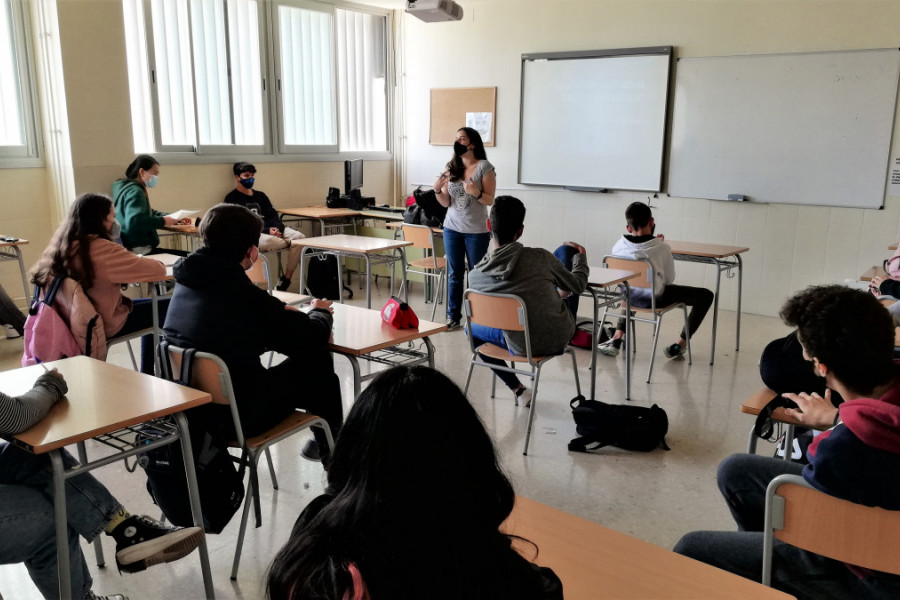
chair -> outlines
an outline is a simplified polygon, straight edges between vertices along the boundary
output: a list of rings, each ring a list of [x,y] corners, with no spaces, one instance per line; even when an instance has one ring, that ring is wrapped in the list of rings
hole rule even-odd
[[[282,291],[275,289],[270,275],[268,259],[260,252],[259,259],[246,271],[248,276],[253,283],[264,283],[269,294],[277,298],[286,304],[292,306],[298,306],[306,303],[310,301],[311,297],[307,295]]]
[[[654,324],[653,345],[646,383],[650,383],[652,374],[662,318],[668,312],[677,308],[681,308],[684,316],[684,323],[685,339],[687,344],[688,364],[692,364],[692,360],[687,308],[684,303],[674,303],[664,307],[659,307],[656,303],[657,291],[651,263],[647,260],[606,255],[603,260],[604,267],[630,271],[638,273],[640,277],[628,281],[632,288],[649,288],[651,292],[651,307],[647,308],[636,307],[632,304],[631,309],[633,313],[638,313],[652,315],[652,318],[631,316],[631,340],[630,344],[633,352],[636,352],[635,321],[650,323]],[[605,321],[610,309],[606,308],[601,322]]]
[[[831,496],[815,489],[801,477],[796,475],[780,475],[772,480],[767,487],[763,553],[762,584],[771,586],[773,548],[775,539],[828,558],[865,568],[900,575],[900,546],[896,543],[900,536],[900,512],[865,506]]]
[[[526,356],[516,355],[494,344],[486,343],[477,347],[470,332],[468,336],[472,355],[464,393],[467,394],[474,366],[487,367],[526,376],[533,380],[532,399],[529,414],[525,444],[523,455],[527,455],[538,393],[538,388],[541,369],[545,363],[555,357],[565,353],[571,356],[577,392],[581,394],[580,384],[574,350],[567,346],[557,354],[545,356],[536,356],[532,355],[528,315],[524,301],[517,295],[485,293],[469,289],[464,292],[464,306],[468,322],[507,331],[524,331],[526,350]],[[479,354],[514,363],[526,363],[531,370],[495,366],[477,360]]]
[[[135,339],[139,339],[145,335],[152,335],[154,330],[150,327],[124,336],[112,338],[107,340],[108,348],[119,343],[125,343],[129,354],[134,371],[140,371],[140,368],[137,363],[136,358],[131,345],[131,341]]]
[[[254,503],[257,528],[261,525],[261,516],[257,467],[260,455],[265,453],[274,489],[279,489],[269,447],[278,442],[312,427],[319,427],[324,432],[330,452],[334,445],[329,426],[321,417],[296,410],[281,422],[262,434],[248,439],[244,436],[228,367],[218,356],[204,352],[194,352],[190,372],[190,386],[211,393],[213,404],[229,405],[237,439],[230,442],[228,446],[241,449],[241,463],[249,466],[250,473],[248,491],[245,497],[231,577],[232,581],[236,579],[251,501]],[[165,379],[174,380],[173,374],[182,372],[182,363],[187,350],[169,344],[161,345],[163,372]]]
[[[426,255],[424,258],[408,262],[406,273],[416,273],[428,278],[436,278],[438,284],[437,291],[432,297],[433,306],[431,320],[434,321],[437,305],[439,300],[443,301],[443,293],[447,276],[447,267],[446,258],[435,256],[434,245],[434,233],[430,227],[404,223],[401,227],[403,240],[412,242],[412,247],[424,250]],[[403,286],[401,286],[399,297],[405,297]],[[404,285],[408,285],[408,278],[404,278]]]

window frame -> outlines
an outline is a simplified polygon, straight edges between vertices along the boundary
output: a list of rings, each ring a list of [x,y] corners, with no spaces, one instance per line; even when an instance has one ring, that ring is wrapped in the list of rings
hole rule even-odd
[[[258,162],[333,162],[356,158],[371,160],[391,160],[393,156],[394,132],[393,106],[396,81],[394,66],[393,33],[394,11],[377,7],[338,1],[329,3],[312,0],[258,0],[260,53],[262,84],[263,129],[265,142],[262,146],[230,145],[166,146],[160,143],[160,120],[155,78],[156,71],[150,0],[139,0],[142,6],[147,44],[147,75],[153,113],[151,117],[155,148],[152,153],[167,164],[214,164],[240,156],[251,156]],[[333,14],[336,8],[373,14],[384,18],[385,101],[385,150],[343,150],[339,147],[342,123],[338,111],[339,94],[338,67],[335,62],[332,69],[336,125],[334,146],[284,146],[282,130],[281,95],[277,88],[280,65],[277,12],[279,4],[332,13],[332,54],[336,62],[337,56],[336,20]],[[194,92],[194,110],[197,111],[197,98]],[[191,61],[193,74],[193,48]]]
[[[22,145],[10,146],[0,146],[0,168],[27,168],[44,166],[42,154],[43,147],[38,125],[39,106],[37,101],[36,66],[31,28],[33,22],[30,8],[25,0],[0,0],[6,3],[10,10],[11,34],[15,50],[14,63],[19,90],[20,122],[25,140]]]
[[[222,158],[238,156],[258,156],[272,153],[272,140],[270,122],[269,86],[270,76],[268,66],[270,61],[268,57],[269,45],[266,36],[266,0],[257,0],[257,17],[258,27],[261,83],[260,88],[260,104],[262,115],[263,143],[258,145],[236,144],[223,145],[215,144],[201,144],[200,139],[200,126],[197,117],[199,110],[196,83],[196,65],[194,56],[193,17],[190,8],[190,0],[183,0],[187,7],[189,41],[194,122],[193,121],[195,145],[162,144],[159,91],[156,74],[157,70],[151,0],[141,0],[145,29],[148,73],[152,113],[152,127],[154,138],[154,155],[167,157],[167,162],[183,162],[171,161],[170,157],[195,157],[208,156]],[[234,135],[235,115],[232,89],[231,42],[228,32],[228,0],[223,0],[225,7],[224,16],[226,61],[228,74],[229,104],[231,116],[232,137]]]

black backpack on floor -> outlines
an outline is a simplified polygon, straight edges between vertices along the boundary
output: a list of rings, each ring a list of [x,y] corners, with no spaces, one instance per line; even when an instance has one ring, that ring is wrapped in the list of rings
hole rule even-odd
[[[342,285],[339,279],[337,268],[337,257],[333,254],[318,254],[310,257],[307,270],[306,283],[306,291],[315,298],[322,298],[336,301],[341,299],[343,291],[347,291],[350,299],[353,299],[353,292],[349,287]]]
[[[570,441],[568,447],[569,451],[585,452],[610,445],[625,449],[648,452],[660,447],[669,450],[664,439],[668,429],[668,420],[666,412],[655,404],[651,408],[629,405],[615,405],[587,399],[579,395],[570,402],[577,433],[581,436]]]

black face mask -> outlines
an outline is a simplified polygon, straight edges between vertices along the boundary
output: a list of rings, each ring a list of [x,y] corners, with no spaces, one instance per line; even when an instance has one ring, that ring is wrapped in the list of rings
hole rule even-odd
[[[465,154],[469,150],[467,146],[459,142],[454,142],[454,152],[456,156],[461,156]]]

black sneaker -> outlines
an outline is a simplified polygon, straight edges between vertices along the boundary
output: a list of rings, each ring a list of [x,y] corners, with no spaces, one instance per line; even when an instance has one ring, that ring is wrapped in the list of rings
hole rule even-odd
[[[300,454],[302,458],[314,462],[321,462],[322,460],[320,448],[316,440],[312,438],[309,438],[302,448]]]
[[[121,594],[115,594],[99,596],[90,591],[89,590],[83,598],[83,600],[129,600],[128,597]]]
[[[199,544],[202,538],[202,530],[198,527],[169,527],[145,515],[131,515],[114,529],[112,535],[117,542],[116,559],[119,570],[128,573],[141,571],[152,565],[174,561],[191,553]]]
[[[686,353],[686,349],[677,343],[674,343],[670,346],[665,348],[664,352],[666,356],[670,359],[680,357]]]
[[[280,282],[277,287],[277,291],[287,291],[291,284],[291,280],[281,275]]]
[[[448,319],[446,323],[447,329],[449,331],[453,331],[460,328],[461,324],[459,319]]]

